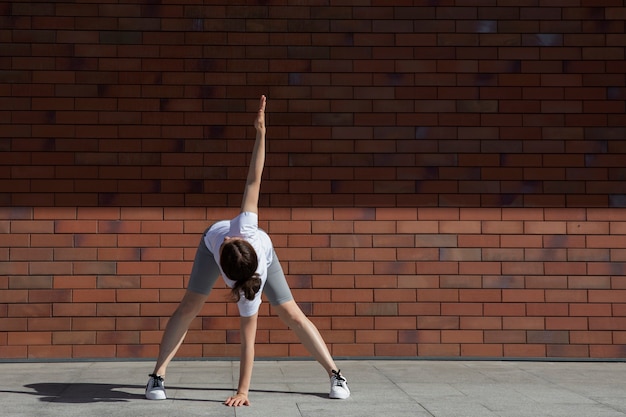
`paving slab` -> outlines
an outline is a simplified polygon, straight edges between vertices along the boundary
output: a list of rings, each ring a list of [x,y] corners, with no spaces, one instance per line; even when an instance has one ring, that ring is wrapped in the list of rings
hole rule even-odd
[[[170,364],[166,380],[167,400],[151,401],[144,399],[144,388],[153,363],[146,361],[0,362],[0,371],[3,377],[0,381],[1,415],[15,417],[80,416],[127,417],[168,416],[317,417],[327,415],[340,415],[344,417],[385,416],[406,417],[626,417],[626,362],[615,362],[415,360],[342,360],[338,361],[352,391],[352,397],[346,400],[328,400],[328,380],[322,368],[313,360],[258,360],[255,365],[250,396],[251,406],[235,408],[227,407],[222,402],[236,390],[239,369],[237,360],[176,360]]]

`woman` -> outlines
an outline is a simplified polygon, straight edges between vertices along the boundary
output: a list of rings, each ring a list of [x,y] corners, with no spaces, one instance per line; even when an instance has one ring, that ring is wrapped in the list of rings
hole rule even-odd
[[[254,348],[257,326],[258,310],[261,303],[261,292],[265,294],[280,318],[293,330],[306,348],[328,373],[331,384],[329,398],[344,399],[351,395],[346,381],[335,364],[324,341],[315,325],[306,317],[294,300],[269,236],[258,227],[258,204],[261,180],[265,159],[265,117],[266,97],[262,95],[255,121],[256,137],[239,215],[233,219],[217,222],[207,229],[200,242],[193,265],[188,287],[180,304],[167,324],[160,347],[158,359],[146,387],[146,399],[165,399],[164,378],[167,367],[183,340],[191,322],[200,311],[219,275],[232,290],[232,299],[237,302],[240,315],[241,351],[240,376],[237,393],[224,401],[227,406],[242,406],[251,404],[248,398],[254,358]]]

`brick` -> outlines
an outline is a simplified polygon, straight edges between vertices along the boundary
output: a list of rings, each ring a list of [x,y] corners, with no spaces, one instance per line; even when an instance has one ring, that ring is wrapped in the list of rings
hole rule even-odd
[[[481,251],[482,257],[481,255],[482,260],[487,261],[520,261],[524,260],[525,253],[523,249],[513,249],[485,248]]]
[[[607,289],[611,288],[611,281],[610,277],[606,276],[572,276],[568,278],[568,288],[593,289]]]
[[[113,316],[134,316],[138,315],[139,311],[139,304],[135,303],[126,303],[122,304],[116,303],[107,303],[105,302],[96,304],[97,315],[102,317]]]
[[[416,302],[416,292],[404,289],[376,289],[374,292],[374,301],[378,303],[379,302]]]
[[[399,332],[395,330],[361,330],[356,332],[355,341],[357,343],[394,343],[399,341]],[[413,338],[405,337],[400,338],[400,343],[417,343],[409,340]]]
[[[531,288],[552,289],[563,289],[567,288],[567,276],[557,276],[529,276],[525,277],[526,288],[531,289]]]
[[[501,268],[501,264],[498,262],[459,262],[459,274],[478,275],[489,275],[498,274],[502,272]]]
[[[483,343],[483,336],[484,332],[480,330],[442,330],[441,337],[442,343]]]
[[[71,273],[72,268],[72,264],[69,262],[31,262],[30,267],[30,272],[35,275],[39,275],[40,276],[44,274],[61,275],[66,275]]]
[[[520,221],[482,221],[482,232],[488,234],[518,234],[523,233],[524,223]]]
[[[372,236],[372,242],[375,250],[380,251],[382,247],[405,248],[414,248],[414,237],[409,235],[398,235],[394,234],[392,235],[376,235]]]
[[[420,247],[457,247],[457,237],[453,235],[423,235],[419,234],[415,236],[415,246],[419,248]]]
[[[54,229],[55,233],[72,233],[79,232],[84,233],[88,232],[95,233],[97,230],[97,222],[93,221],[83,220],[58,220],[54,222]]]
[[[500,246],[504,248],[505,247],[538,248],[543,247],[542,237],[538,235],[501,235],[500,238]]]
[[[589,353],[591,357],[606,358],[617,358],[621,357],[624,353],[623,345],[610,345],[606,344],[604,345],[597,345],[589,346]]]
[[[330,247],[372,247],[372,237],[366,235],[362,236],[356,235],[332,235],[330,238]]]
[[[449,329],[459,329],[459,318],[455,317],[429,317],[426,316],[422,317],[417,317],[417,328],[421,330],[422,329],[434,329],[438,330]]]
[[[524,232],[528,234],[566,234],[566,222],[540,222],[528,221],[524,223]]]
[[[459,267],[457,262],[445,262],[442,261],[438,262],[420,262],[418,266],[419,271],[418,272],[423,275],[442,275],[440,274],[448,275],[457,274],[459,271]]]
[[[398,330],[398,340],[403,343],[440,343],[441,332],[436,330]]]
[[[609,303],[615,303],[622,302],[626,293],[624,290],[612,290],[591,289],[589,292],[589,302],[592,303],[596,302]]]
[[[71,357],[71,346],[42,346],[32,345],[28,347],[28,359],[50,359],[52,358],[63,359]]]
[[[340,344],[334,344],[332,348],[331,354],[338,356],[352,355],[357,354],[361,356],[373,356],[374,352],[374,344],[361,344],[356,346],[356,350],[354,344],[348,344],[344,345]]]
[[[524,259],[528,261],[541,261],[545,262],[554,261],[566,261],[568,257],[568,251],[564,249],[537,249],[529,248],[524,251]]]
[[[498,289],[461,289],[459,292],[459,300],[462,302],[501,302],[503,299],[502,291]]]
[[[463,275],[445,275],[439,277],[439,284],[440,288],[481,288],[481,276]]]
[[[508,302],[504,303],[488,303],[484,305],[484,316],[490,316],[515,317],[526,316],[526,305],[523,303],[519,303]]]
[[[73,345],[72,356],[74,358],[111,358],[115,357],[116,345]]]
[[[416,329],[416,321],[414,318],[404,317],[375,317],[374,322],[374,329]]]
[[[626,288],[626,277],[616,276],[615,277],[611,277],[611,288],[621,289]]]
[[[464,317],[469,316],[478,316],[482,315],[483,309],[481,303],[442,303],[441,308],[441,316],[460,316]]]
[[[428,316],[433,315],[439,315],[441,311],[440,303],[434,302],[426,303],[428,302],[421,302],[417,303],[398,303],[398,315],[403,316],[415,316],[424,315]]]
[[[27,330],[28,322],[26,318],[0,318],[0,322],[5,330],[6,331],[11,331],[22,332]],[[1,344],[6,344],[6,333],[4,337],[4,342]],[[43,330],[41,329],[30,329],[33,330]],[[42,329],[45,330],[54,330],[52,329]]]
[[[580,358],[589,356],[589,348],[584,345],[547,345],[546,356],[549,357],[562,357]]]
[[[68,289],[43,289],[41,290],[29,290],[28,297],[29,304],[30,303],[61,302],[70,302],[72,297],[72,292]]]
[[[570,308],[570,315],[573,317],[581,316],[586,317],[592,317],[594,316],[603,317],[612,316],[612,310],[610,304],[589,304],[572,304]]]
[[[11,233],[54,233],[54,223],[51,221],[12,221],[11,224]]]
[[[546,317],[545,320],[545,330],[588,330],[588,319],[585,317]]]
[[[561,289],[549,290],[549,289],[545,291],[545,296],[546,302],[561,302],[582,303],[586,303],[588,300],[587,291],[583,290],[567,290]]]
[[[331,292],[331,300],[334,302],[340,302],[344,303],[355,302],[374,302],[374,292],[370,289],[333,289]]]
[[[420,248],[418,251],[413,248],[397,248],[395,255],[398,261],[435,261],[439,259],[439,250],[436,248]]]
[[[521,276],[506,276],[498,275],[496,276],[486,276],[482,277],[482,288],[524,288],[524,278]]]
[[[445,234],[452,233],[481,233],[481,223],[477,221],[446,221],[444,220],[439,223],[440,232]]]
[[[484,339],[485,343],[492,344],[496,343],[517,344],[526,343],[526,332],[522,330],[488,330],[484,332]]]
[[[497,235],[457,235],[457,243],[459,247],[472,247],[487,248],[500,247],[500,237]]]
[[[8,346],[15,345],[49,345],[51,340],[52,334],[51,332],[8,332],[7,344]]]
[[[481,260],[481,253],[480,249],[476,248],[440,248],[440,259],[444,261],[477,261]]]
[[[590,264],[589,262],[587,270],[590,275],[624,275],[624,271],[626,271],[626,264],[621,262],[604,263],[602,262],[595,262]]]
[[[143,261],[141,262],[121,262],[117,263],[111,262],[98,262],[84,263],[81,266],[82,273],[86,274],[109,275],[117,274],[122,275],[140,275],[145,274],[154,275],[159,273],[159,263]],[[187,273],[190,269],[186,269]]]
[[[550,248],[558,247],[573,248],[578,248],[589,247],[588,243],[586,243],[588,237],[575,235],[555,235],[551,236],[543,236],[543,247]]]
[[[72,244],[73,240],[71,235],[59,235],[45,234],[41,235],[39,234],[31,235],[30,244],[31,247],[43,247],[48,248],[69,247],[73,246]],[[17,243],[11,246],[22,246]],[[19,236],[18,234],[13,237]],[[102,244],[106,244],[104,241]]]
[[[455,289],[417,289],[417,302],[454,302],[459,301],[459,290]]]
[[[546,329],[546,319],[540,317],[502,317],[502,328],[510,330],[542,330]]]
[[[568,316],[569,312],[567,303],[529,303],[526,308],[528,316]]]
[[[502,273],[506,275],[544,275],[544,263],[538,262],[502,262]]]
[[[438,276],[432,275],[419,275],[415,276],[402,276],[398,277],[398,288],[437,288],[439,285],[439,281]]]
[[[546,349],[544,344],[508,344],[503,346],[504,357],[535,357],[540,358],[546,356]]]
[[[460,329],[480,329],[485,330],[492,329],[502,329],[502,319],[498,317],[460,317]]]
[[[549,275],[585,275],[587,272],[587,268],[586,263],[582,262],[546,262],[544,265],[545,273]]]
[[[116,263],[112,262],[74,262],[73,265],[74,272],[81,275],[85,274],[88,275],[101,275],[115,274],[117,269],[118,269]]]
[[[565,344],[569,343],[570,334],[566,331],[533,331],[527,331],[527,339],[528,343],[536,343],[559,344]]]
[[[460,344],[432,344],[424,343],[418,345],[418,355],[426,357],[456,357],[460,356]]]
[[[587,219],[594,221],[596,220],[601,221],[614,221],[618,222],[626,220],[626,214],[622,209],[618,209],[591,208],[587,210]]]
[[[28,346],[21,345],[23,346],[0,346],[0,353],[3,357],[8,358],[12,358],[17,359],[19,358],[23,359],[27,358]],[[48,348],[48,346],[45,347]]]
[[[397,303],[393,302],[378,302],[374,303],[356,303],[356,315],[359,316],[365,315],[382,316],[393,316],[397,315]]]
[[[32,275],[27,277],[21,276],[17,276],[9,277],[9,288],[17,290],[22,289],[46,289],[52,287],[52,277],[45,275],[40,275],[38,276]],[[18,292],[13,292],[14,296],[20,293]]]
[[[439,208],[435,209],[431,208],[418,208],[418,220],[457,220],[460,218],[460,214],[459,209],[451,208]]]
[[[58,275],[53,277],[53,288],[66,288],[70,289],[75,288],[94,288],[96,285],[96,278],[92,276],[82,276],[78,275],[66,276]]]

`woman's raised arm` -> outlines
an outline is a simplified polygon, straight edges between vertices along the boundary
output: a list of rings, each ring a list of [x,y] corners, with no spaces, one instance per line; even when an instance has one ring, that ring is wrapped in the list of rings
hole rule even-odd
[[[251,212],[258,213],[258,205],[261,181],[265,160],[265,137],[266,133],[265,118],[266,97],[264,95],[260,97],[259,107],[254,124],[256,131],[256,137],[243,196],[241,208],[241,212]]]

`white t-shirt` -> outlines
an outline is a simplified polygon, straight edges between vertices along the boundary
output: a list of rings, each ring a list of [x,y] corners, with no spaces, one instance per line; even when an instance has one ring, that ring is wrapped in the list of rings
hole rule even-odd
[[[226,285],[231,288],[235,285],[235,281],[228,278],[221,269],[219,249],[223,242],[225,237],[241,237],[251,244],[257,254],[258,262],[258,266],[256,272],[262,281],[260,289],[253,300],[247,300],[242,294],[238,304],[239,312],[242,317],[248,317],[257,313],[261,302],[261,294],[267,279],[267,271],[269,266],[273,260],[273,246],[270,237],[262,230],[258,228],[258,214],[251,212],[243,212],[230,221],[226,220],[215,223],[205,235],[204,240],[207,247],[214,256],[215,260],[219,267]]]

